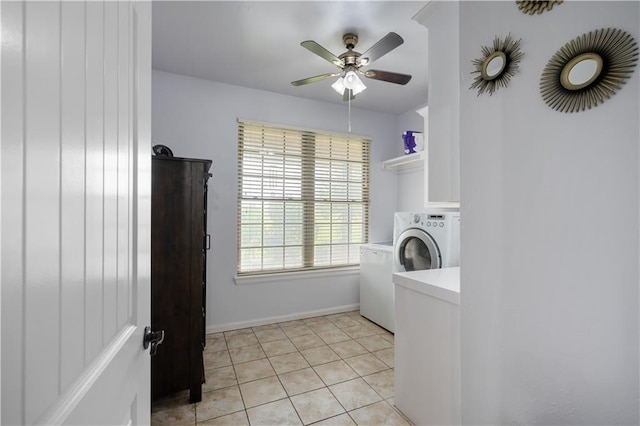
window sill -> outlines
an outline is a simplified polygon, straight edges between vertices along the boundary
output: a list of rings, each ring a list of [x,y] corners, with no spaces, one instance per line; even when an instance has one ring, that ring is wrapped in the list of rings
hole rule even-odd
[[[351,266],[336,268],[315,270],[299,271],[285,272],[262,274],[239,276],[234,277],[235,285],[254,284],[281,281],[287,281],[295,279],[317,278],[322,277],[322,278],[358,274],[360,269],[359,265]]]

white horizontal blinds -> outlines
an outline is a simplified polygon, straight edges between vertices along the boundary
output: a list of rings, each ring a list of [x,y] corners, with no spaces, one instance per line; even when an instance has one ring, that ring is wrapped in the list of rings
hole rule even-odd
[[[359,245],[365,242],[368,234],[369,167],[369,140],[358,137],[322,134],[303,130],[279,128],[262,124],[239,122],[238,191],[238,273],[276,272],[286,270],[314,269],[355,264],[359,263]]]

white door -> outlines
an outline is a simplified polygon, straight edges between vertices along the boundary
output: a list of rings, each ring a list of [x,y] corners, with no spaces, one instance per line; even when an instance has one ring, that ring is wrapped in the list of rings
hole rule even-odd
[[[150,152],[151,6],[149,2],[127,1],[0,2],[2,35],[1,70],[1,362],[2,366],[1,424],[149,424],[150,359],[142,344],[144,327],[150,323]]]

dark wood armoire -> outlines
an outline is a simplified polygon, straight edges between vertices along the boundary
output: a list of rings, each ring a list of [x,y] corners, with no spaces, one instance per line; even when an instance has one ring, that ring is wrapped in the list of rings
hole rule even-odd
[[[151,378],[152,400],[189,388],[191,402],[201,401],[204,376],[203,353],[205,341],[206,291],[206,258],[209,242],[206,228],[207,206],[207,183],[209,176],[210,160],[152,156],[151,267],[151,326],[154,331],[165,330],[164,342],[157,347],[157,352],[151,359]]]

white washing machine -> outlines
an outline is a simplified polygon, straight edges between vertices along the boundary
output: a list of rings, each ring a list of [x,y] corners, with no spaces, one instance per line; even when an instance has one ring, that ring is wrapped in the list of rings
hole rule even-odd
[[[405,212],[397,212],[394,216],[394,246],[393,272],[403,272],[459,266],[460,262],[460,212],[450,212],[428,211],[423,213]]]

